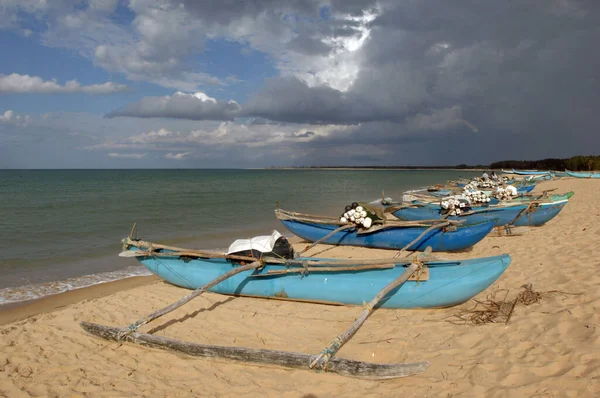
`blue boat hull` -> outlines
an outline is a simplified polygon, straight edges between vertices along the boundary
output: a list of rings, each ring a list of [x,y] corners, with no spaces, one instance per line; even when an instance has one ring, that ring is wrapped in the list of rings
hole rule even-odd
[[[574,172],[568,171],[565,173],[569,176],[579,178],[596,178],[600,179],[600,173],[582,172]]]
[[[270,271],[286,269],[284,265],[267,265],[260,270],[242,272],[224,281],[210,289],[211,292],[229,295],[241,295],[265,298],[282,297],[293,300],[314,301],[335,304],[360,305],[372,299],[382,288],[402,274],[405,268],[401,265],[389,269],[335,272],[312,272],[307,275],[291,274],[258,277],[251,275],[265,274]],[[429,263],[429,280],[421,281],[408,281],[399,288],[389,293],[379,306],[385,308],[435,308],[452,306],[463,303],[484,290],[496,281],[509,265],[511,261],[510,256],[506,254],[493,257],[451,262],[437,262]],[[205,259],[199,258],[185,261],[177,257],[148,257],[137,257],[148,270],[172,284],[195,290],[231,270],[237,266],[223,259]]]
[[[550,174],[550,171],[538,171],[530,170],[518,171],[514,169],[512,169],[512,173],[519,175],[545,175]]]
[[[532,191],[535,187],[535,185],[529,185],[525,186],[521,186],[515,188],[517,188],[517,194],[519,195],[526,194]]]
[[[564,202],[560,202],[549,204],[545,204],[541,206],[536,208],[522,216],[520,219],[513,223],[514,226],[539,226],[544,224],[552,219],[557,216],[567,203],[566,201]]]
[[[492,220],[496,226],[500,226],[511,224],[528,206],[525,204],[505,207],[473,208],[478,211],[474,214],[448,217],[451,220],[464,220],[464,225],[470,225]],[[545,204],[533,209],[522,216],[512,225],[517,226],[539,226],[544,224],[557,216],[567,203],[567,201],[562,201],[553,203]],[[397,219],[408,221],[415,221],[437,219],[441,219],[443,215],[438,205],[433,204],[420,207],[399,209],[392,213]]]
[[[401,249],[420,236],[428,227],[421,227],[412,226],[408,227],[389,227],[369,233],[358,234],[355,229],[338,232],[322,242],[328,244],[356,246],[387,249]],[[422,251],[429,245],[433,251],[457,251],[469,248],[481,240],[491,231],[495,224],[492,220],[483,223],[469,226],[460,226],[454,231],[449,230],[445,232],[440,228],[430,231],[407,250]],[[313,222],[290,220],[280,220],[288,230],[297,236],[311,242],[319,240],[338,228],[338,226]]]

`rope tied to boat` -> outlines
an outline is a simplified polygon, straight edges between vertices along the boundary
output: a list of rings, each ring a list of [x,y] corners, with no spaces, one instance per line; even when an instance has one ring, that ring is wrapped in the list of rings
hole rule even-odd
[[[121,329],[117,334],[117,343],[119,343],[120,344],[125,337],[137,331],[138,327],[135,322],[125,328]]]
[[[327,370],[326,368],[327,364],[332,356],[340,349],[343,342],[340,337],[336,337],[330,344],[329,346],[322,351],[312,363],[310,363],[309,367],[312,368],[316,367],[323,370]]]
[[[309,265],[308,260],[304,260],[301,262],[303,269],[301,273],[301,277],[303,278],[309,274]]]
[[[415,255],[413,261],[412,259],[412,263],[417,264],[418,268],[413,272],[411,276],[415,276],[415,277],[414,281],[418,284],[421,280],[421,276],[425,273],[425,264],[419,259],[419,255]]]

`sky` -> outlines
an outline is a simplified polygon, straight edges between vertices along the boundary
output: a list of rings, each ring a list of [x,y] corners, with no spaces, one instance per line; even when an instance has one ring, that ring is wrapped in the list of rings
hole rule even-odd
[[[0,168],[234,168],[361,165],[433,165],[486,164],[501,160],[525,160],[600,154],[600,1],[596,0],[218,0],[0,0]]]

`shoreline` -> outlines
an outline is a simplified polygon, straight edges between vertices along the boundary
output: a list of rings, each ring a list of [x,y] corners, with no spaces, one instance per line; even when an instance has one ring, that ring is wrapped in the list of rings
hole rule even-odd
[[[160,282],[160,278],[154,275],[148,276],[136,276],[97,284],[46,296],[35,299],[16,302],[0,305],[0,326],[27,319],[40,314],[53,312],[82,301],[98,299],[119,292],[155,283]]]

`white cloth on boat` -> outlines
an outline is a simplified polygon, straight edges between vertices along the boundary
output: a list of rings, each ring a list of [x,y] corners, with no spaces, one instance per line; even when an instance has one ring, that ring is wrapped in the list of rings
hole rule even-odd
[[[272,235],[257,236],[250,239],[237,239],[230,245],[228,249],[227,254],[235,253],[248,250],[256,250],[265,253],[271,252],[273,249],[277,240],[282,236],[277,230],[273,230]]]

